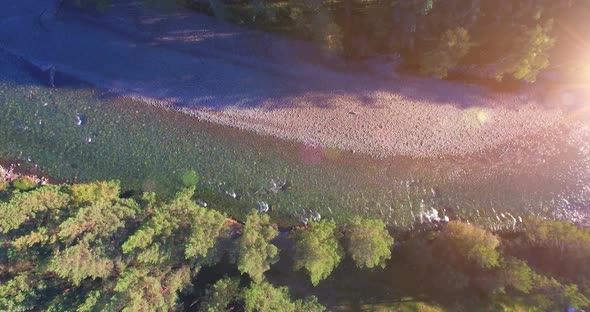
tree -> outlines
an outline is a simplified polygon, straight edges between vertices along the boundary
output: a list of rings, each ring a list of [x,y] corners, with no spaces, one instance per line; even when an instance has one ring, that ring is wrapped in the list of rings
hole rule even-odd
[[[8,202],[0,202],[0,232],[5,233],[17,229],[25,223],[41,215],[42,213],[63,208],[68,204],[70,198],[67,193],[63,192],[59,186],[48,186],[33,190],[33,191],[15,194]]]
[[[292,300],[286,287],[274,287],[269,283],[265,281],[259,283],[253,284],[244,291],[245,310],[255,312],[273,312],[277,311],[290,312],[321,312],[325,311],[324,306],[320,305],[315,297],[309,297],[303,300],[292,301]]]
[[[0,285],[0,309],[7,311],[28,311],[33,310],[36,304],[36,299],[40,296],[40,292],[43,291],[43,284],[39,284],[35,286],[34,279],[27,273],[21,273],[23,274],[18,274],[9,280],[3,279]]]
[[[126,311],[130,312],[135,311],[166,311],[177,308],[178,291],[190,284],[190,269],[187,265],[176,269],[164,266],[165,267],[153,267],[141,268],[130,267],[125,270],[117,280],[114,289],[115,294],[111,299],[111,305],[118,310]]]
[[[76,184],[71,186],[71,191],[74,202],[78,204],[85,203],[92,203],[103,200],[106,201],[114,201],[119,198],[120,188],[120,181],[100,181],[96,182],[81,184]]]
[[[14,180],[11,184],[14,189],[22,191],[28,191],[33,189],[37,187],[38,183],[33,179],[29,177],[23,176],[25,177],[20,177]]]
[[[297,237],[294,265],[295,270],[304,269],[310,275],[311,283],[315,286],[322,280],[326,278],[339,264],[344,254],[343,248],[341,246],[336,235],[336,224],[332,221],[321,221],[323,222],[312,223],[309,228],[299,233]]]
[[[470,224],[452,221],[448,224],[436,240],[437,245],[441,250],[440,254],[448,258],[458,266],[466,264],[485,269],[495,267],[499,265],[500,255],[496,248],[499,246],[500,241],[498,237],[487,231]]]
[[[497,74],[497,78],[501,80],[506,73],[511,74],[515,79],[522,80],[529,82],[535,82],[537,76],[540,71],[548,67],[550,62],[548,52],[553,46],[556,40],[549,35],[552,27],[552,22],[550,21],[543,25],[536,25],[531,29],[524,31],[515,44],[506,61],[499,68]]]
[[[401,312],[443,312],[444,310],[440,306],[434,305],[429,304],[424,302],[401,302],[403,303],[392,304],[383,308],[383,310],[376,308],[372,311],[380,311]]]
[[[194,186],[180,191],[173,200],[156,208],[152,216],[145,221],[134,234],[130,236],[122,246],[123,252],[127,254],[134,252],[153,252],[157,243],[161,246],[173,246],[177,249],[182,246],[184,251],[183,257],[187,259],[198,257],[203,258],[207,256],[219,238],[223,235],[222,231],[225,224],[225,216],[219,212],[201,207],[190,199],[194,192]]]
[[[238,268],[242,273],[246,273],[256,282],[261,282],[264,278],[264,272],[268,271],[271,265],[275,263],[279,260],[279,249],[270,242],[278,235],[277,227],[270,223],[270,218],[267,214],[261,215],[254,211],[247,216],[246,222],[243,233],[238,242]]]
[[[290,296],[286,287],[281,287],[275,288],[269,283],[265,281],[253,285],[244,291],[245,311],[270,312],[279,311],[292,312],[296,309],[290,299]]]
[[[226,277],[216,282],[212,287],[208,288],[204,296],[201,298],[200,311],[211,312],[224,312],[228,311],[228,308],[232,303],[241,299],[241,290],[239,286],[240,282],[239,279],[231,278]]]
[[[334,23],[330,13],[327,9],[323,8],[318,8],[311,19],[309,31],[313,34],[317,41],[321,43],[326,47],[333,50],[338,51],[342,50],[342,32],[340,27],[338,24]]]
[[[84,8],[88,8],[90,9],[94,8],[100,11],[103,11],[107,9],[111,3],[111,0],[70,0],[73,2],[78,6]],[[62,2],[65,2],[69,0],[67,0],[62,0]]]
[[[385,227],[383,221],[375,219],[365,219],[356,215],[345,228],[345,232],[346,248],[348,253],[355,262],[358,267],[373,268],[377,266],[384,268],[387,260],[391,259],[391,250],[394,240]]]
[[[423,74],[430,75],[439,78],[444,78],[448,75],[448,71],[457,65],[462,58],[468,53],[472,45],[469,34],[466,29],[460,27],[447,30],[439,40],[437,45],[434,49],[423,54],[420,61],[420,69]]]
[[[177,308],[179,291],[188,287],[195,272],[210,260],[225,227],[225,216],[218,212],[201,207],[192,201],[193,188],[184,189],[168,202],[158,202],[153,195],[145,195],[141,201],[119,198],[119,182],[97,182],[70,186],[43,186],[28,192],[14,192],[10,194],[7,202],[0,203],[0,225],[4,235],[0,235],[0,295],[7,296],[0,299],[0,310],[21,311],[36,310],[59,311],[69,310],[88,311],[103,310],[142,311],[171,310]]]
[[[535,280],[537,276],[533,270],[523,261],[515,258],[507,258],[502,264],[500,273],[500,277],[502,281],[505,285],[523,293],[529,293],[533,289]]]
[[[83,241],[62,251],[58,251],[52,258],[47,268],[47,272],[52,272],[56,274],[60,277],[69,281],[76,287],[84,280],[88,278],[96,279],[99,278],[106,278],[113,273],[114,267],[114,261],[107,256],[102,248],[91,248],[88,241]]]
[[[573,281],[590,283],[590,268],[586,265],[590,256],[590,230],[578,227],[565,221],[540,220],[535,218],[528,220],[527,230],[523,235],[524,240],[512,247],[514,253],[518,256],[527,260],[542,271],[551,273],[551,275],[563,277]],[[537,261],[542,258],[544,261]]]

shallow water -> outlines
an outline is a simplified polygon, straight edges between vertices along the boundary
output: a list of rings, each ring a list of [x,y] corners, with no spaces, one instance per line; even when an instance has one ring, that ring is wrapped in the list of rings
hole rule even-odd
[[[420,159],[397,158],[377,159],[347,152],[297,144],[201,122],[187,115],[119,97],[61,77],[56,77],[57,88],[48,88],[45,75],[6,55],[0,54],[0,158],[15,158],[39,167],[50,176],[67,181],[83,181],[99,179],[120,179],[125,190],[155,191],[167,197],[182,186],[181,176],[189,170],[195,170],[200,176],[198,196],[213,207],[239,218],[257,207],[258,200],[270,204],[270,214],[284,224],[296,223],[303,217],[318,213],[325,218],[342,219],[355,214],[380,217],[392,225],[407,227],[421,217],[424,221],[432,207],[441,215],[471,220],[493,228],[514,226],[522,216],[534,215],[588,222],[590,198],[590,131],[588,120],[572,112],[572,125],[532,138],[526,138],[497,150],[462,158]],[[289,187],[279,188],[285,181]]]

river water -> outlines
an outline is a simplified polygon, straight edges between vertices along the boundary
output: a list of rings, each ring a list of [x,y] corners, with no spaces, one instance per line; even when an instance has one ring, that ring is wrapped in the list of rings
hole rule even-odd
[[[48,87],[48,75],[8,55],[0,54],[0,158],[14,159],[40,169],[55,178],[69,182],[102,179],[120,179],[124,190],[155,191],[165,198],[182,186],[182,176],[192,170],[199,174],[198,197],[210,206],[240,218],[263,202],[269,204],[271,216],[283,224],[292,224],[313,216],[341,220],[356,214],[377,217],[401,228],[411,226],[415,221],[446,217],[466,219],[493,228],[518,226],[521,220],[533,215],[588,223],[590,216],[590,120],[579,107],[568,112],[569,124],[553,131],[522,139],[492,151],[463,157],[428,159],[393,158],[377,159],[348,152],[289,142],[198,121],[189,115],[119,97],[56,74],[57,89]]]

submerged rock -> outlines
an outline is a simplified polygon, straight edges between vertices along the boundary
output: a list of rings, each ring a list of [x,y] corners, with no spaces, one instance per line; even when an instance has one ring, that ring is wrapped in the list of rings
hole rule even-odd
[[[267,213],[269,210],[269,204],[263,201],[258,201],[257,203],[258,209],[258,213],[263,214],[263,213]]]
[[[85,120],[85,118],[84,117],[80,115],[76,115],[75,118],[75,124],[78,126],[80,126],[84,124]]]

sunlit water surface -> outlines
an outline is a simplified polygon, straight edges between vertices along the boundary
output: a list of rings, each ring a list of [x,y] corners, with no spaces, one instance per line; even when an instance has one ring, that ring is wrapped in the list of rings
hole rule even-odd
[[[190,116],[122,98],[58,76],[58,88],[49,88],[44,74],[2,53],[0,61],[0,157],[36,167],[52,177],[69,182],[102,179],[120,179],[124,190],[155,191],[166,197],[182,186],[182,176],[189,170],[195,170],[200,176],[198,198],[212,206],[240,219],[262,202],[269,204],[271,215],[284,224],[299,223],[302,218],[316,216],[341,220],[355,214],[379,217],[391,224],[404,228],[417,221],[443,217],[467,219],[496,229],[518,226],[521,219],[533,215],[564,219],[585,223],[589,221],[590,185],[590,127],[584,117],[572,112],[571,125],[491,151],[463,158],[423,159],[394,158],[376,159],[352,153],[287,142],[201,122]]]

